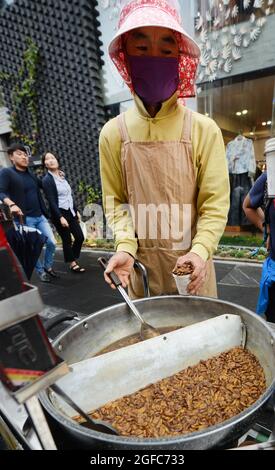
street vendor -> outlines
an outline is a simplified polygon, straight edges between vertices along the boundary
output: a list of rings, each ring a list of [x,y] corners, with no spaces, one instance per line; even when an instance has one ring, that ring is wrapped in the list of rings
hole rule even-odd
[[[182,28],[178,0],[123,0],[118,30],[109,47],[110,56],[133,95],[134,105],[124,113],[106,123],[101,132],[99,146],[104,208],[107,220],[114,232],[116,252],[111,258],[105,273],[105,280],[110,283],[107,273],[114,269],[125,288],[128,284],[130,297],[135,298],[143,297],[142,281],[133,268],[135,257],[148,269],[150,295],[176,294],[177,290],[172,272],[175,267],[179,267],[187,262],[192,264],[194,268],[188,288],[189,293],[217,297],[215,273],[212,257],[225,227],[229,205],[229,181],[223,140],[220,129],[211,119],[188,109],[180,99],[195,96],[195,78],[200,55],[199,47]]]

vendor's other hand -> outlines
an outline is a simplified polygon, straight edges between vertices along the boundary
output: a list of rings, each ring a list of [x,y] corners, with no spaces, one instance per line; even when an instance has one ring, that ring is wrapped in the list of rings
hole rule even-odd
[[[81,220],[81,216],[78,210],[76,214],[77,218],[77,220],[80,224]]]
[[[206,262],[198,255],[194,253],[190,252],[185,255],[178,258],[175,268],[180,267],[187,262],[191,262],[194,268],[193,272],[190,276],[190,281],[187,288],[188,293],[192,295],[197,295],[199,290],[203,285],[205,281],[206,277]]]
[[[69,226],[68,222],[65,217],[62,216],[60,219],[60,224],[61,222],[62,227],[66,228],[70,227]]]
[[[111,285],[112,288],[115,289],[114,285],[107,274],[114,271],[119,278],[124,288],[128,286],[129,280],[129,276],[133,268],[134,262],[134,258],[126,252],[118,252],[109,259],[108,265],[104,273],[104,277],[106,282]]]

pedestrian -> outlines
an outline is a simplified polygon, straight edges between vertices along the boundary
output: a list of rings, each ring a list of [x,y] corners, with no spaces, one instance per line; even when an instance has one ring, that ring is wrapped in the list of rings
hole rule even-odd
[[[182,28],[178,2],[174,0],[144,0],[140,1],[123,1],[118,30],[109,47],[110,56],[133,95],[134,105],[124,113],[106,123],[101,132],[99,144],[103,202],[107,220],[114,232],[116,252],[110,260],[105,275],[106,282],[111,283],[106,274],[114,269],[125,287],[129,282],[129,292],[132,298],[143,297],[142,281],[132,269],[135,257],[146,266],[149,274],[150,291],[152,295],[175,294],[177,289],[171,272],[175,266],[180,267],[187,262],[192,263],[194,269],[188,288],[189,293],[216,297],[217,293],[215,274],[212,255],[225,228],[229,206],[229,182],[223,138],[220,130],[210,118],[192,111],[181,104],[182,99],[195,95],[194,85],[200,53],[199,47]],[[152,223],[152,214],[160,212],[163,208],[161,223],[157,216]],[[172,235],[176,226],[183,227],[179,236]],[[148,235],[148,213],[153,233]],[[170,231],[168,235],[160,233],[168,227]],[[128,211],[122,210],[125,204],[129,205]]]
[[[265,315],[267,321],[275,323],[275,199],[267,199],[267,174],[265,171],[257,180],[244,200],[243,209],[247,217],[260,231],[264,233],[264,237],[268,251],[268,256],[263,264],[259,296],[256,311],[259,315]]]
[[[42,184],[38,177],[29,169],[29,156],[24,145],[20,143],[14,143],[7,150],[10,159],[13,165],[12,167],[0,169],[0,198],[9,208],[16,221],[18,221],[19,216],[23,217],[27,226],[37,229],[47,237],[45,252],[43,258],[38,260],[35,268],[42,282],[49,282],[53,279],[60,276],[54,271],[53,266],[54,257],[56,246],[56,241],[50,225],[47,219],[48,215],[40,190]]]
[[[51,215],[51,220],[62,240],[64,261],[69,264],[71,272],[76,273],[84,273],[86,269],[78,265],[78,259],[80,255],[82,245],[84,241],[84,237],[80,225],[81,218],[74,201],[70,184],[68,182],[59,166],[59,160],[52,152],[46,152],[42,158],[42,166],[47,169],[47,174],[42,178],[42,183],[45,194],[49,203]],[[72,242],[72,235],[74,239]]]

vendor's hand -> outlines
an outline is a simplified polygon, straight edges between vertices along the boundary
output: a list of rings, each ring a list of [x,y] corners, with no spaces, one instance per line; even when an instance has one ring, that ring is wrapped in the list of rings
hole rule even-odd
[[[70,227],[69,226],[68,222],[65,217],[62,216],[60,219],[60,224],[61,222],[62,227],[66,228]]]
[[[190,252],[185,255],[178,258],[176,265],[174,269],[177,267],[181,267],[185,262],[191,262],[194,268],[193,272],[190,276],[190,281],[187,288],[188,293],[192,295],[196,295],[204,283],[206,278],[206,262],[198,255],[194,253]]]
[[[22,211],[17,205],[12,205],[14,206],[10,207],[9,206],[11,214],[15,216],[23,216],[23,212]]]
[[[77,215],[77,219],[80,224],[81,221],[81,216],[78,210],[76,214]]]
[[[113,270],[119,278],[122,283],[122,287],[127,287],[129,280],[129,276],[133,268],[134,262],[134,258],[126,252],[118,252],[109,259],[108,265],[104,273],[104,277],[106,282],[111,285],[112,288],[115,289],[114,285],[107,274]]]

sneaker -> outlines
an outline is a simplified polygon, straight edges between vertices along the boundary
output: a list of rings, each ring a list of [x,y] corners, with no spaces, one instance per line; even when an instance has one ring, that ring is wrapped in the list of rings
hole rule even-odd
[[[51,281],[50,277],[49,276],[46,272],[43,272],[40,274],[39,275],[41,282],[50,283]]]
[[[60,278],[60,277],[53,269],[47,270],[49,269],[44,268],[45,274],[46,272],[48,276],[58,279],[56,278]]]

